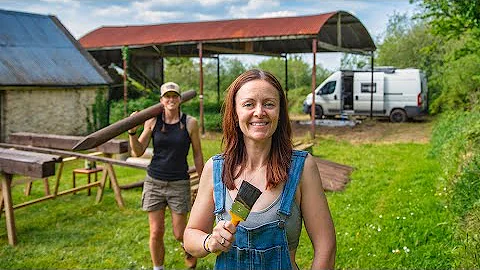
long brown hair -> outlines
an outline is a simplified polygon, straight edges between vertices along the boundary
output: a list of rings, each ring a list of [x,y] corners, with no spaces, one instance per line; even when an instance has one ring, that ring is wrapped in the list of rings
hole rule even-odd
[[[223,117],[223,132],[222,145],[224,149],[223,181],[229,190],[235,189],[234,180],[240,176],[246,166],[247,155],[242,133],[238,124],[238,118],[235,108],[235,98],[236,94],[242,86],[248,82],[255,80],[262,80],[267,82],[277,89],[280,97],[280,110],[277,128],[272,136],[272,142],[268,160],[266,173],[267,183],[267,188],[271,188],[275,187],[280,183],[287,180],[293,146],[291,140],[291,127],[287,107],[285,94],[281,85],[274,75],[266,71],[256,69],[252,69],[238,76],[227,89],[227,93],[222,107]],[[240,165],[240,169],[235,175],[235,169]]]

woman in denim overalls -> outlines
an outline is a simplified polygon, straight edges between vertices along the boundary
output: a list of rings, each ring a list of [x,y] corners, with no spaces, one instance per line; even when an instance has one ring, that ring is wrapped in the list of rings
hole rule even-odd
[[[284,92],[278,80],[269,72],[258,70],[250,70],[240,75],[228,88],[223,110],[223,154],[217,155],[208,160],[201,176],[198,193],[184,234],[185,248],[191,254],[197,257],[203,257],[211,253],[217,254],[215,269],[297,269],[295,257],[303,220],[314,249],[314,254],[311,269],[334,268],[336,244],[334,227],[316,164],[307,152],[293,150],[291,139],[291,130]],[[262,191],[246,220],[236,227],[230,221],[230,216],[228,212],[240,186],[243,181],[247,181]]]

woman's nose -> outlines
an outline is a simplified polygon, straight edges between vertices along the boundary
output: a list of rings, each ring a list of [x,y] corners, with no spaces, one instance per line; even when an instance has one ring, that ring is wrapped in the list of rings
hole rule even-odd
[[[264,112],[264,109],[262,105],[257,105],[255,108],[254,112],[254,116],[259,117],[263,116]]]

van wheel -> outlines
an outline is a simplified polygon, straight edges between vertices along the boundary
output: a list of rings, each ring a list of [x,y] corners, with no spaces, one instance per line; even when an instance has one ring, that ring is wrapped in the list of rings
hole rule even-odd
[[[401,109],[395,109],[391,112],[390,117],[390,121],[393,122],[397,123],[404,122],[407,120],[407,115],[405,111]]]
[[[323,116],[323,110],[321,106],[315,106],[315,118],[317,119],[321,119]]]

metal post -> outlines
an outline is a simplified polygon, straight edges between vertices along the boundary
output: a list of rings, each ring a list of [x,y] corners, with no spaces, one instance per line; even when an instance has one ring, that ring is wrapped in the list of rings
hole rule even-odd
[[[371,55],[371,81],[370,90],[371,94],[370,107],[370,119],[374,118],[373,117],[373,98],[374,80],[374,53],[372,50]]]
[[[287,53],[284,54],[285,62],[285,90],[287,102],[288,102],[288,62]]]
[[[316,61],[317,43],[317,39],[313,39],[312,42],[313,63],[312,68],[312,94],[311,115],[311,136],[313,140],[315,137],[315,98],[316,78]]]
[[[204,124],[204,120],[203,101],[203,52],[202,45],[201,41],[198,45],[199,55],[199,74],[200,72],[199,85],[200,91],[199,98],[200,112],[199,119],[200,117],[200,122],[201,134],[204,135],[205,133]]]
[[[219,56],[218,54],[216,58],[217,60],[217,105],[220,105],[220,61]]]
[[[127,71],[128,50],[128,46],[123,46],[122,49],[123,69],[124,73],[123,74],[123,78],[124,94],[123,92],[124,100],[124,117],[128,116],[127,115],[127,96],[128,90]]]

